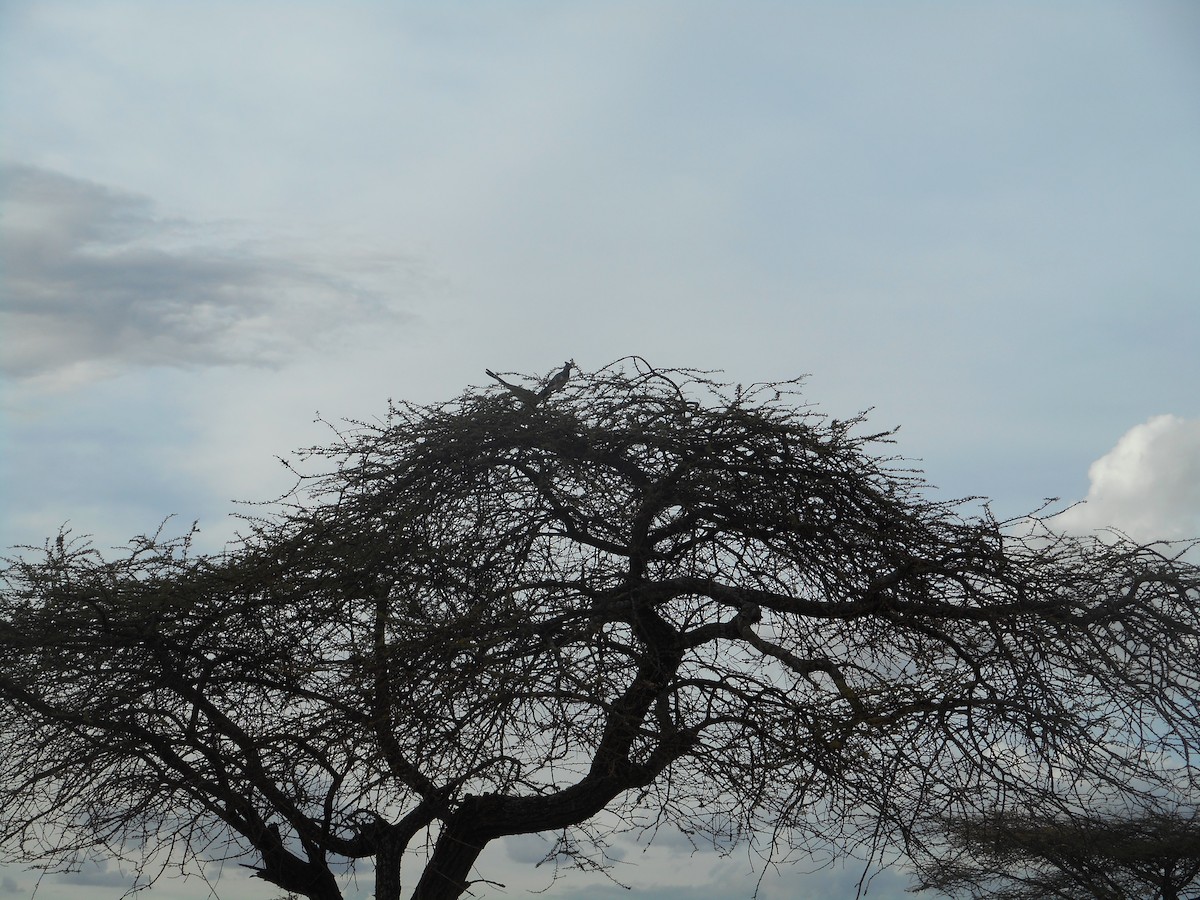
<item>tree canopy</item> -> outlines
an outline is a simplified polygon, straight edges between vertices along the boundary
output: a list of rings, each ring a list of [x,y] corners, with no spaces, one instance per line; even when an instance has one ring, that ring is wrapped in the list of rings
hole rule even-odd
[[[1141,809],[1094,808],[1065,811],[1043,802],[1041,809],[1027,812],[1016,810],[940,823],[941,841],[932,843],[919,861],[921,886],[981,900],[1078,900],[1084,896],[1101,900],[1176,900],[1200,896],[1200,827],[1195,808]]]
[[[217,554],[194,553],[191,538],[142,537],[113,560],[65,534],[8,562],[0,601],[0,844],[13,858],[58,869],[96,853],[141,859],[148,879],[197,859],[241,859],[279,888],[317,900],[339,899],[338,866],[373,864],[377,900],[400,898],[402,878],[414,900],[453,898],[488,875],[475,865],[484,846],[509,834],[551,834],[551,852],[583,866],[604,866],[601,810],[650,837],[667,827],[722,848],[747,843],[766,859],[789,860],[829,841],[877,856],[919,838],[919,821],[970,809],[979,789],[1155,780],[1196,747],[1200,574],[1171,548],[1057,535],[1040,517],[998,522],[985,508],[932,500],[920,475],[890,453],[891,433],[866,433],[864,417],[832,421],[803,402],[797,382],[732,387],[696,370],[657,370],[636,356],[571,378],[529,404],[505,387],[473,388],[443,405],[392,404],[385,420],[341,425],[332,443],[300,454],[296,489],[248,521],[244,538]]]

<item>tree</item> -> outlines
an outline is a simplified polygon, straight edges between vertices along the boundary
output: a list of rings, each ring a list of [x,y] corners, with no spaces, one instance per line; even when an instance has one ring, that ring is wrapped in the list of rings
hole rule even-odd
[[[1200,824],[1193,809],[1121,811],[1009,812],[941,823],[943,841],[934,854],[921,859],[919,889],[933,888],[956,895],[992,900],[1044,900],[1049,897],[1073,900],[1086,896],[1103,900],[1182,900],[1190,887],[1192,898],[1200,896]]]
[[[156,875],[197,857],[249,859],[262,879],[314,900],[338,899],[337,866],[373,861],[378,900],[401,896],[401,861],[417,867],[415,900],[458,897],[474,879],[481,849],[502,836],[539,832],[555,837],[549,854],[585,867],[604,867],[602,812],[650,835],[667,826],[724,848],[743,842],[777,862],[831,841],[875,855],[919,838],[919,821],[958,810],[981,785],[1022,786],[1076,773],[1104,783],[1155,777],[1163,754],[1195,751],[1200,572],[1164,548],[1056,536],[1037,515],[1020,524],[927,498],[920,475],[879,452],[891,434],[859,434],[864,420],[830,421],[798,401],[796,383],[725,387],[700,371],[655,369],[636,357],[576,378],[534,407],[500,388],[472,389],[445,405],[393,405],[385,422],[344,425],[331,446],[302,453],[295,490],[248,523],[244,538],[216,556],[193,553],[190,538],[143,537],[113,561],[74,539],[10,561],[0,604],[0,786],[0,843],[23,861],[66,868],[88,853],[131,854]]]

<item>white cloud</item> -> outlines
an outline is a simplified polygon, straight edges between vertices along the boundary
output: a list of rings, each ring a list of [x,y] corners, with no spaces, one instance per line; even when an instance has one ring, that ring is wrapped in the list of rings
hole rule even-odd
[[[1200,536],[1200,419],[1186,419],[1173,415],[1158,415],[1132,428],[1121,437],[1113,449],[1092,464],[1089,469],[1090,486],[1085,503],[1068,510],[1055,521],[1069,531],[1085,531],[1109,527],[1116,528],[1139,540],[1184,539]]]

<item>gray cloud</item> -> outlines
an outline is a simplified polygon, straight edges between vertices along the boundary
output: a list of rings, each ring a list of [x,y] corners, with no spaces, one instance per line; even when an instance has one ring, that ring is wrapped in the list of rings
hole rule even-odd
[[[4,215],[0,216],[0,264],[3,272],[0,319],[7,342],[0,371],[16,377],[50,374],[73,366],[108,372],[131,366],[202,366],[240,364],[277,367],[306,350],[319,347],[355,325],[403,317],[380,292],[306,256],[269,254],[243,244],[205,242],[202,229],[187,221],[159,217],[150,199],[28,165],[0,165]],[[374,260],[376,269],[388,261]]]
[[[76,871],[54,875],[53,880],[58,883],[82,886],[125,888],[130,887],[133,881],[133,876],[122,872],[116,867],[110,868],[106,859],[85,863],[83,867]]]
[[[507,837],[503,842],[508,858],[518,863],[535,865],[544,860],[552,845],[546,837],[540,834],[527,834]]]

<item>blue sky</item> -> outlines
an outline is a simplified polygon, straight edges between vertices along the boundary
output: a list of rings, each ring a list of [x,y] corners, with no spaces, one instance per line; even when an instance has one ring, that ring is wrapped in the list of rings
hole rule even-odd
[[[744,383],[809,373],[809,398],[834,417],[871,407],[878,427],[902,426],[898,451],[919,461],[944,496],[987,495],[1003,515],[1030,509],[1047,496],[1090,500],[1067,520],[1078,529],[1114,524],[1147,538],[1200,534],[1200,47],[1200,7],[1188,2],[492,2],[7,2],[0,9],[0,543],[39,543],[62,523],[108,547],[155,527],[165,514],[198,520],[210,548],[232,535],[231,499],[269,499],[288,484],[275,456],[324,439],[315,419],[382,415],[388,397],[434,401],[484,381],[484,367],[543,374],[570,356],[589,369],[634,352],[657,364],[720,369]],[[768,897],[832,896],[827,881],[790,873]],[[32,879],[16,872],[0,888],[19,897]],[[647,866],[647,884],[667,884],[663,860]],[[67,896],[47,879],[38,898]],[[168,886],[153,896],[204,896]]]

